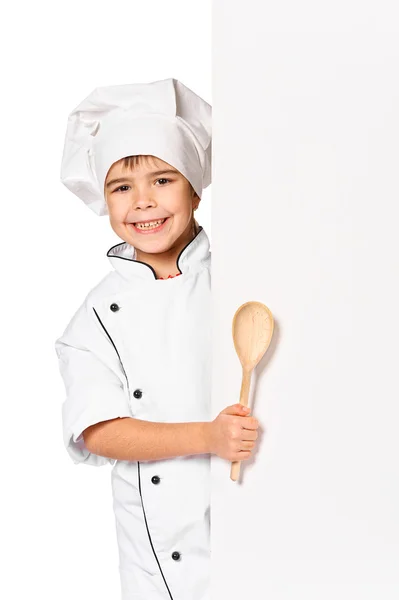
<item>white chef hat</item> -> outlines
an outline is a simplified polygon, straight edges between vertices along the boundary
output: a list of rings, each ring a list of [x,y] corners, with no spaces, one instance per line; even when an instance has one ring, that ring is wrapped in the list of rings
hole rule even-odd
[[[170,164],[184,175],[201,198],[202,190],[211,183],[211,124],[212,108],[208,103],[176,79],[169,78],[153,82],[97,87],[69,114],[61,167],[61,181],[66,187],[80,198],[99,216],[108,214],[104,193],[104,184],[107,173],[112,164],[125,156],[142,154],[153,155]]]

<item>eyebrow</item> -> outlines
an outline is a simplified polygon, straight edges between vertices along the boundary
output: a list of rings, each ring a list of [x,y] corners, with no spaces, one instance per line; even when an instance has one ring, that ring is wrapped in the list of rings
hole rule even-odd
[[[178,174],[179,172],[175,170],[169,169],[167,170],[163,170],[155,171],[148,173],[148,177],[171,173],[174,174]],[[116,183],[117,183],[128,180],[130,178],[128,177],[123,177],[121,178],[113,179],[109,181],[106,185],[107,188]]]

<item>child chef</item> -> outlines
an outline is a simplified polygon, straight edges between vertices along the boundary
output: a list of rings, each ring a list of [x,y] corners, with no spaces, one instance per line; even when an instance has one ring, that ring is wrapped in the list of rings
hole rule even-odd
[[[73,462],[97,466],[112,463],[111,477],[118,546],[122,600],[210,600],[210,455],[214,453],[228,461],[249,459],[257,437],[258,421],[240,404],[230,405],[211,421],[211,256],[208,235],[193,217],[203,191],[211,182],[211,106],[175,78],[146,83],[98,87],[69,114],[60,180],[98,215],[109,215],[111,227],[122,241],[106,252],[113,269],[90,291],[55,344],[66,395],[62,408],[64,443]]]

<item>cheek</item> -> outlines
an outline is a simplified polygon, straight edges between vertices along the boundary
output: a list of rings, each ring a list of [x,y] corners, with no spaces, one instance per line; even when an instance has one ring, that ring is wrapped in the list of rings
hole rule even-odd
[[[164,194],[162,201],[163,206],[167,210],[172,214],[183,216],[188,215],[192,209],[192,202],[190,197],[182,190],[174,189],[170,188],[170,192],[168,189],[168,195]]]
[[[107,201],[107,203],[110,220],[116,223],[126,220],[126,215],[128,211],[128,203],[121,200],[112,198]]]

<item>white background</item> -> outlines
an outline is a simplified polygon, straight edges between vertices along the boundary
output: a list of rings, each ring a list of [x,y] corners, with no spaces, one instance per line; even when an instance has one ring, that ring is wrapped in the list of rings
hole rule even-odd
[[[61,408],[65,393],[53,344],[88,292],[111,268],[105,252],[120,240],[110,227],[107,216],[99,217],[59,182],[60,164],[68,115],[96,86],[153,81],[174,76],[211,103],[211,6],[209,1],[84,1],[42,2],[22,2],[2,8],[1,174],[2,210],[1,226],[2,246],[2,371],[1,384],[2,418],[1,436],[2,466],[1,520],[2,568],[0,597],[12,600],[35,597],[44,599],[115,600],[119,597],[118,560],[110,482],[111,466],[99,469],[73,464],[62,445]],[[196,218],[210,236],[211,188],[206,188]]]
[[[42,598],[117,599],[119,591],[116,545],[108,468],[98,469],[72,464],[62,445],[61,410],[64,392],[52,344],[84,297],[109,269],[106,250],[118,241],[106,218],[98,217],[58,181],[67,114],[97,86],[177,77],[214,105],[214,181],[212,185],[212,215],[208,188],[196,216],[209,233],[212,216],[214,327],[213,413],[238,400],[241,373],[231,338],[231,322],[238,305],[251,299],[265,302],[275,315],[276,327],[272,347],[252,378],[251,406],[263,429],[254,460],[243,465],[241,483],[229,481],[229,463],[213,459],[212,545],[213,598],[265,597],[274,600],[397,599],[399,594],[398,387],[398,293],[399,25],[395,2],[267,2],[214,0],[213,22],[210,2],[116,2],[20,3],[2,10],[2,59],[1,128],[2,200],[2,478],[1,523],[3,554],[0,596],[12,600],[37,595]]]
[[[214,1],[213,44],[214,169],[212,214],[213,232],[214,367],[213,408],[239,397],[242,371],[231,340],[232,317],[239,305],[250,300],[262,301],[272,310],[276,323],[274,342],[253,376],[250,404],[263,429],[254,459],[243,466],[241,484],[230,481],[230,465],[213,457],[212,517],[213,599],[266,598],[270,600],[396,600],[399,596],[399,382],[398,378],[399,300],[398,278],[399,256],[398,218],[399,214],[399,22],[396,2],[272,2]]]

